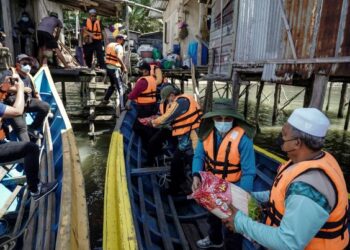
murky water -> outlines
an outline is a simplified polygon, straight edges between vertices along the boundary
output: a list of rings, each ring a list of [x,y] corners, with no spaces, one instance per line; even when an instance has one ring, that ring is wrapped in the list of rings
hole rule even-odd
[[[85,179],[90,225],[90,232],[92,248],[97,248],[102,246],[103,210],[103,194],[106,164],[110,139],[110,135],[108,134],[97,137],[95,144],[91,144],[87,135],[87,127],[75,126],[75,133],[77,140]],[[255,143],[260,146],[281,155],[282,153],[275,143],[275,139],[281,129],[282,124],[286,121],[292,110],[302,106],[303,100],[303,94],[294,100],[284,111],[280,113],[276,126],[271,126],[272,116],[273,94],[274,86],[266,86],[264,90],[264,94],[262,99],[265,99],[260,109],[259,119],[261,131],[255,138]],[[340,93],[340,85],[333,86],[331,103],[329,111],[327,114],[330,117],[332,125],[327,137],[326,144],[326,149],[336,157],[343,169],[347,179],[347,183],[350,183],[350,132],[343,131],[344,119],[337,119],[336,117]],[[284,86],[282,92],[281,105],[301,90],[301,88],[288,86]],[[254,86],[250,91],[248,119],[253,122],[255,110],[256,87]],[[68,100],[75,102],[80,101],[73,99],[80,98],[73,94]],[[74,87],[70,86],[70,91],[76,92],[77,84]],[[240,104],[240,110],[243,108],[243,97]]]

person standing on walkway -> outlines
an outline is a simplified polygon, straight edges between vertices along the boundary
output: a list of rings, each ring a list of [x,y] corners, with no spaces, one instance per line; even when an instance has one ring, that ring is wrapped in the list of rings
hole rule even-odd
[[[106,62],[107,74],[110,80],[110,86],[107,90],[103,99],[101,103],[105,105],[109,103],[109,100],[114,91],[117,89],[119,95],[120,105],[121,109],[124,109],[123,86],[122,73],[127,73],[127,69],[123,61],[124,54],[124,50],[123,45],[125,41],[125,36],[119,33],[116,37],[116,42],[109,43],[106,49]]]
[[[64,67],[70,68],[68,64],[61,52],[58,45],[58,41],[63,25],[56,12],[51,12],[48,17],[44,17],[39,24],[37,28],[37,34],[39,50],[39,62],[42,66],[42,64],[47,64],[47,58],[52,58],[54,52],[55,52],[59,60],[63,63]]]
[[[340,250],[347,248],[349,242],[348,219],[348,194],[345,180],[341,169],[336,159],[328,152],[322,150],[330,123],[327,117],[319,110],[315,108],[297,108],[291,115],[282,128],[278,143],[282,150],[287,153],[290,160],[280,166],[270,191],[252,193],[258,201],[268,204],[265,223],[254,221],[235,208],[231,207],[233,213],[231,217],[224,221],[229,229],[238,233],[246,235],[264,247],[270,249]]]
[[[90,68],[92,67],[93,55],[95,51],[97,59],[98,64],[101,69],[105,69],[106,67],[104,57],[105,55],[103,49],[103,40],[105,45],[107,45],[107,36],[102,23],[101,20],[97,19],[97,11],[94,9],[89,9],[89,16],[83,25],[83,30],[84,46],[83,46],[86,65]]]

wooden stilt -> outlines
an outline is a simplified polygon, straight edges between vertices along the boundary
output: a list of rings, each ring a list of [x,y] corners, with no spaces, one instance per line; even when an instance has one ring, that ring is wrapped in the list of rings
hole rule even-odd
[[[349,99],[347,113],[345,121],[344,130],[348,130],[349,125],[350,113],[350,97]]]
[[[248,112],[248,108],[249,94],[250,82],[248,82],[248,85],[246,87],[245,94],[244,109],[244,116],[246,120],[247,118]]]
[[[329,85],[328,92],[327,102],[326,109],[326,113],[329,109],[331,96],[332,86],[333,88],[333,83],[332,81]]]
[[[232,78],[232,96],[233,106],[236,111],[238,107],[238,106],[240,90],[240,85],[239,76],[237,72],[235,71],[233,71]]]
[[[184,80],[182,76],[181,79],[181,83],[180,81],[181,87],[181,92],[184,93],[185,91]]]
[[[264,86],[264,82],[262,81],[259,86],[257,96],[257,100],[255,114],[255,121],[258,131],[259,129],[259,113],[261,98],[263,91]]]
[[[278,105],[280,97],[281,91],[281,86],[280,84],[276,84],[275,86],[274,101],[273,110],[272,121],[272,125],[275,125],[276,123],[277,118],[278,114]]]
[[[323,107],[325,96],[326,91],[329,78],[329,76],[318,74],[316,74],[315,77],[313,84],[313,87],[311,99],[309,107],[312,107],[317,108],[320,110],[324,109],[323,108]]]
[[[303,106],[304,108],[309,106],[311,99],[312,90],[312,86],[306,86],[305,88],[305,92]]]
[[[213,81],[208,81],[205,93],[204,106],[203,104],[204,113],[212,110],[213,93]]]
[[[337,117],[339,118],[343,118],[344,116],[343,111],[345,103],[346,97],[347,87],[347,83],[344,82],[342,85],[340,97],[340,99],[338,111]]]
[[[66,85],[64,81],[62,81],[62,86],[61,84],[62,88],[62,100],[65,107],[66,105]]]

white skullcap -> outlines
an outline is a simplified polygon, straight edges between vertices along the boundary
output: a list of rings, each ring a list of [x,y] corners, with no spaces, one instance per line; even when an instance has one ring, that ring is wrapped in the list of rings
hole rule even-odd
[[[303,132],[313,136],[321,137],[325,137],[328,129],[330,125],[330,122],[328,118],[319,110],[315,108],[298,108],[297,110],[296,108],[288,119],[288,123],[295,128]]]
[[[96,14],[97,13],[96,9],[90,9],[89,12],[89,14]]]

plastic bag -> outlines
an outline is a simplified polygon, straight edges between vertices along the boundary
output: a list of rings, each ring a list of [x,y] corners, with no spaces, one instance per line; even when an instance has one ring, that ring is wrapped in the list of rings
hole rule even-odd
[[[225,219],[231,216],[232,212],[229,208],[229,204],[231,204],[238,209],[255,220],[259,219],[260,215],[259,210],[260,212],[259,206],[255,199],[247,192],[242,189],[236,185],[219,178],[214,175],[210,172],[200,172],[201,180],[201,184],[200,188],[195,191],[192,196],[199,204],[207,209],[212,213],[221,219]]]
[[[139,122],[144,125],[147,126],[149,126],[149,122],[152,120],[157,118],[157,116],[155,115],[152,116],[143,118],[138,118]]]

